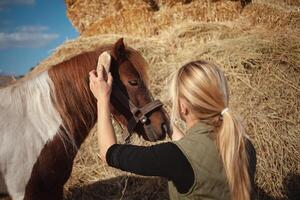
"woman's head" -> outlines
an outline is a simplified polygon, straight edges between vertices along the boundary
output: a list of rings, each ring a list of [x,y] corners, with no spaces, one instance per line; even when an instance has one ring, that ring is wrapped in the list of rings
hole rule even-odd
[[[209,124],[217,126],[221,125],[220,124],[220,114],[228,105],[228,101],[229,99],[227,83],[223,72],[215,65],[201,60],[188,63],[179,69],[174,76],[172,81],[171,94],[172,98],[173,106],[171,117],[173,121],[180,117],[185,120],[182,113],[191,112],[190,114],[194,116],[197,119],[204,121]]]
[[[248,200],[250,197],[250,181],[248,171],[248,162],[245,144],[245,137],[247,137],[241,123],[228,108],[229,100],[229,94],[227,82],[223,72],[218,66],[204,61],[200,60],[198,61],[190,62],[180,68],[174,75],[171,86],[170,95],[171,95],[173,104],[171,116],[172,124],[176,119],[180,118],[186,121],[190,118],[204,122],[215,127],[214,135],[216,139],[216,143],[223,163],[233,200],[237,200],[241,199]]]

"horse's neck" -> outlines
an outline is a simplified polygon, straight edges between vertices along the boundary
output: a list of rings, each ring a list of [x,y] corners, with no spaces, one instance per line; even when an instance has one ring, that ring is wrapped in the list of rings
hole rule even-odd
[[[24,138],[24,142],[32,140],[38,140],[36,141],[31,141],[33,144],[40,145],[40,143],[44,143],[54,137],[62,122],[60,115],[54,107],[51,95],[51,79],[50,81],[47,71],[34,78],[5,88],[0,89],[0,105],[1,109],[0,118],[0,127],[3,132],[3,137],[10,134],[16,137]]]
[[[77,68],[76,69],[73,64],[71,67],[74,67],[73,71],[68,73],[64,67],[65,66],[60,66],[49,71],[49,75],[53,83],[53,88],[55,88],[53,93],[54,97],[55,106],[59,113],[62,119],[63,123],[63,127],[67,137],[75,142],[77,146],[80,146],[94,125],[96,121],[96,103],[95,99],[91,93],[89,89],[88,83],[85,79],[87,76],[88,72],[76,72]]]
[[[57,134],[62,134],[62,140],[74,142],[79,147],[86,137],[96,121],[96,106],[95,101],[92,100],[85,102],[85,99],[92,99],[93,97],[86,91],[78,91],[78,88],[73,88],[72,80],[63,79],[61,83],[54,82],[49,75],[48,70],[31,79],[0,89],[0,128],[9,135],[11,131],[18,137],[29,137],[27,141],[30,141],[30,137],[40,137],[44,143],[51,139]],[[61,84],[65,86],[58,91],[56,88],[57,84]]]

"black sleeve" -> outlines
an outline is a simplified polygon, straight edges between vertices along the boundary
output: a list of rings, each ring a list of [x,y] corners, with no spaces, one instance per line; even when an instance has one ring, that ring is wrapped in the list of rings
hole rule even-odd
[[[117,144],[111,146],[108,150],[106,157],[107,163],[111,166],[126,171],[146,176],[157,176],[164,177],[172,181],[180,193],[186,193],[194,183],[194,173],[192,168],[189,162],[182,152],[175,144],[169,142],[150,146],[123,145]]]
[[[248,172],[250,177],[251,185],[251,199],[255,199],[256,189],[255,182],[256,164],[257,161],[255,148],[254,147],[251,141],[247,139],[246,142],[246,147],[248,158],[249,165],[248,168]]]

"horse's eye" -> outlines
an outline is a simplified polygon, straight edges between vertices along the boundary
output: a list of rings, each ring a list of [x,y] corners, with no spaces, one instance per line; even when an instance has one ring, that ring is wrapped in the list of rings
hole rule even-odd
[[[132,86],[137,86],[138,84],[138,80],[131,80],[127,82]]]

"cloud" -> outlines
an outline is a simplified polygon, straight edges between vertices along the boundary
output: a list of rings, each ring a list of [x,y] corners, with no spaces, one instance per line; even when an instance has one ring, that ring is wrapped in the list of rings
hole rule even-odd
[[[46,26],[44,26],[31,25],[27,26],[21,26],[16,28],[17,31],[24,32],[39,32],[46,31],[50,28]]]
[[[55,33],[50,33],[46,32],[49,28],[45,26],[20,26],[22,27],[17,27],[15,31],[11,32],[0,32],[0,49],[13,48],[37,48],[45,46],[51,42],[59,37],[59,35]]]
[[[31,5],[35,4],[35,0],[0,0],[0,12],[5,10],[9,7],[17,5]]]
[[[13,5],[31,5],[35,3],[35,0],[0,0],[0,7],[3,7]]]
[[[6,76],[12,74],[14,73],[11,73],[4,71],[6,70],[1,69],[0,70],[0,87],[1,85],[1,76]]]

